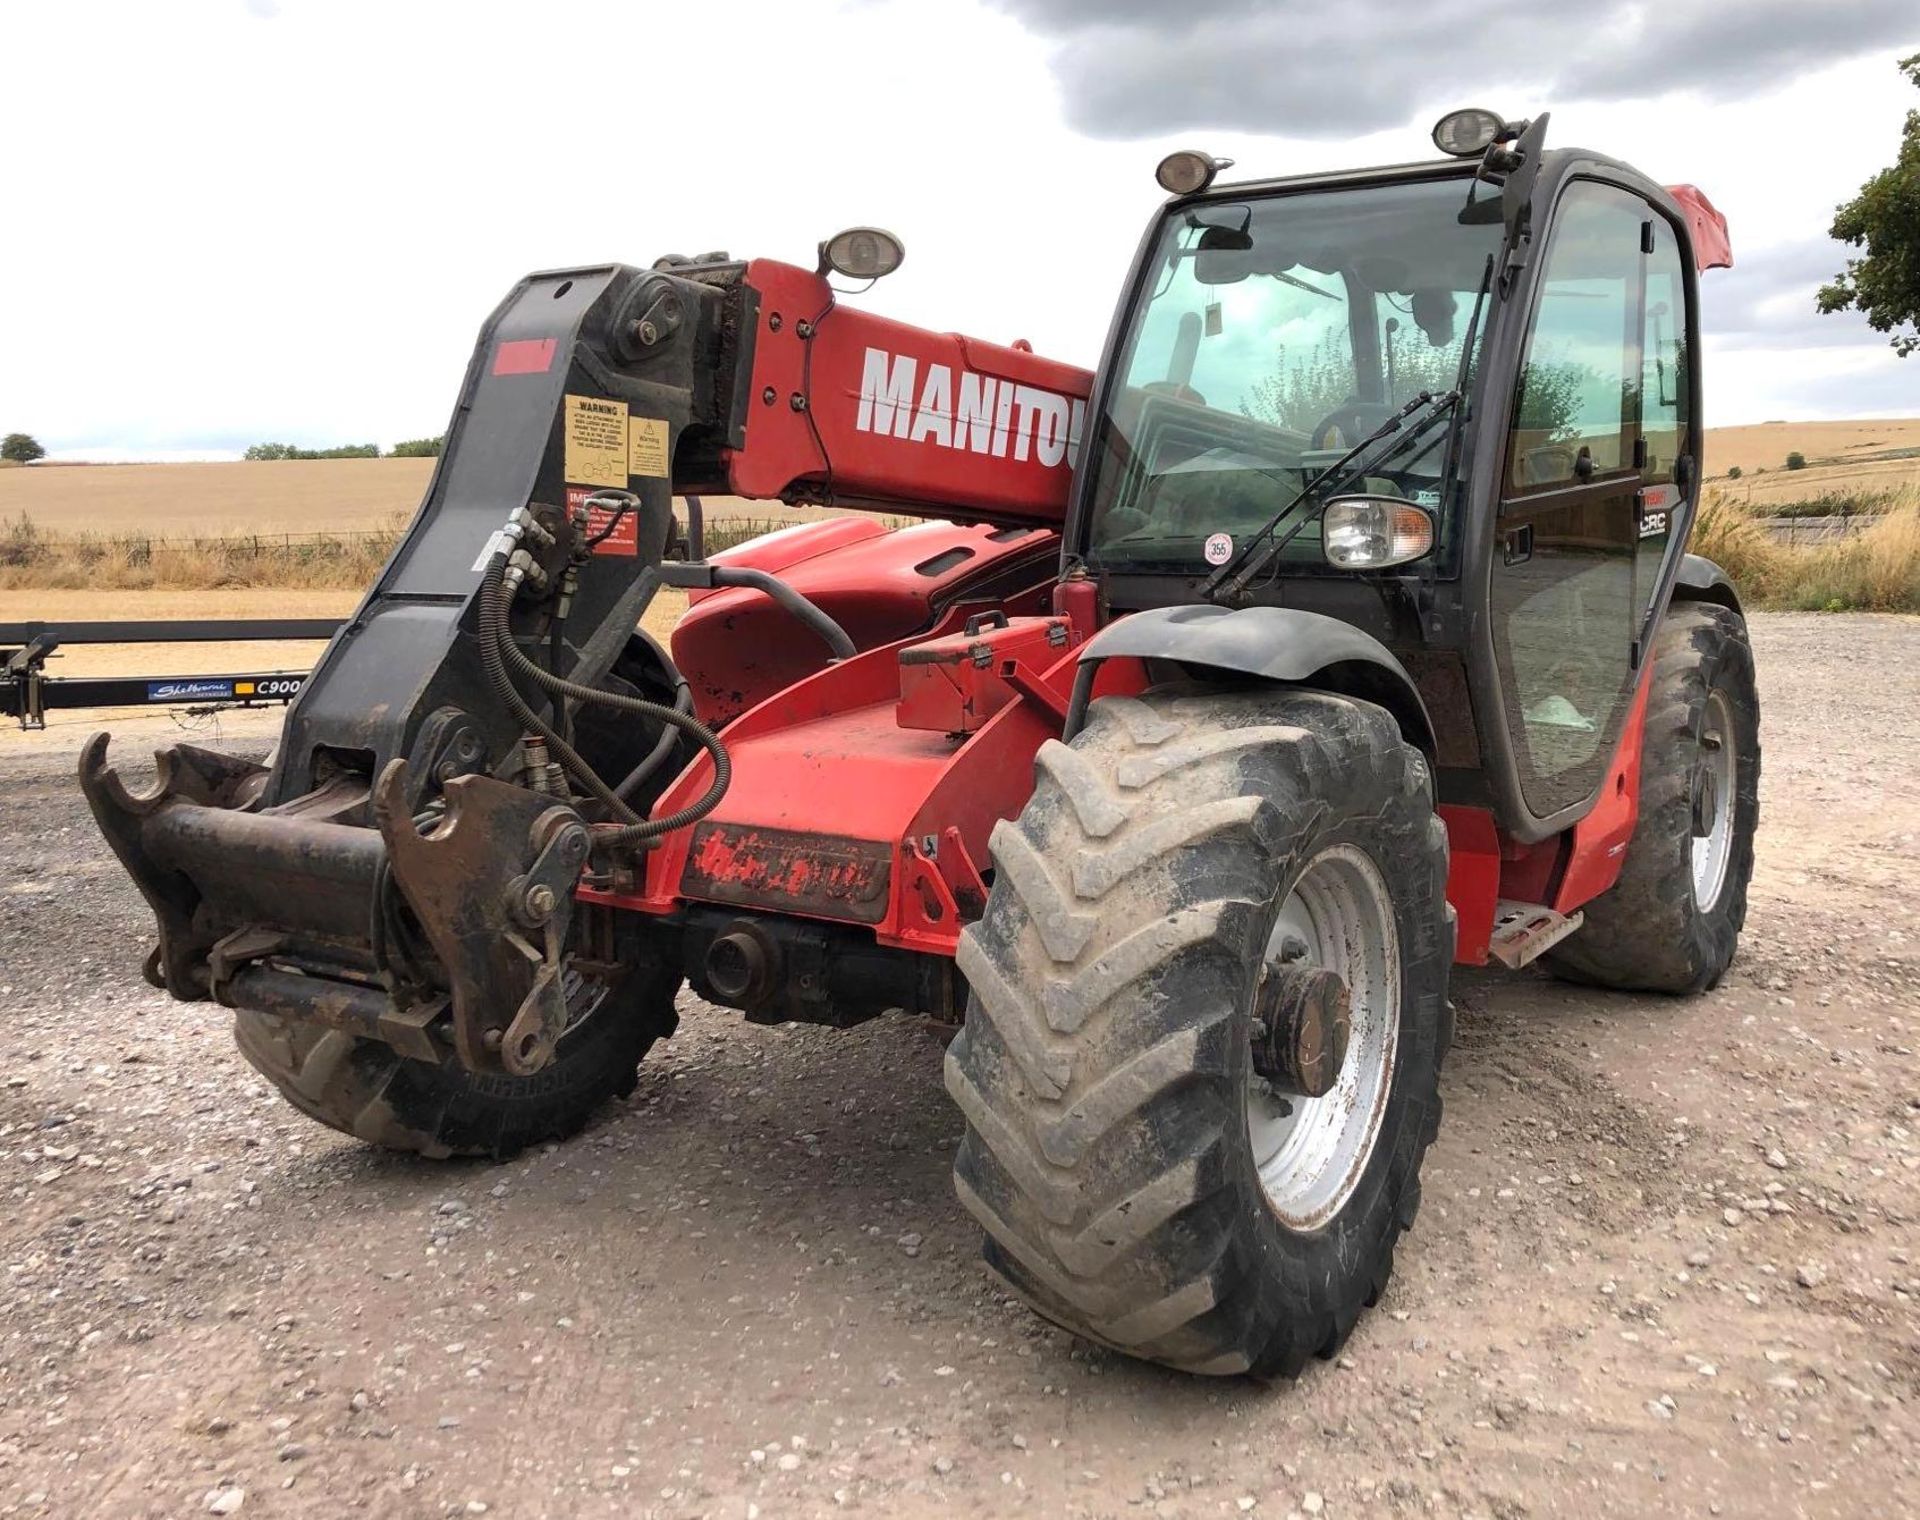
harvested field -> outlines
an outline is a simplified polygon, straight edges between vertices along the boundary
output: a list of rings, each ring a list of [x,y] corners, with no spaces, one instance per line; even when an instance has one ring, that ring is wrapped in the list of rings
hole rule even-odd
[[[434,461],[427,459],[340,460],[124,465],[42,465],[0,471],[0,524],[24,516],[45,532],[180,537],[378,531],[410,517],[426,487]],[[1737,464],[1757,506],[1840,490],[1879,490],[1920,481],[1920,418],[1877,421],[1783,422],[1707,430],[1705,471],[1716,478]],[[710,521],[741,515],[802,522],[827,511],[712,496],[705,499]],[[1796,449],[1810,461],[1806,471],[1785,472],[1785,456]],[[1876,457],[1907,451],[1906,458]]]
[[[1783,470],[1788,453],[1798,451],[1813,465],[1855,470],[1870,475],[1892,465],[1892,473],[1911,480],[1920,469],[1920,418],[1853,421],[1781,422],[1707,429],[1704,466],[1709,476],[1724,475],[1729,467],[1737,466],[1747,475],[1764,468],[1770,475]],[[1887,460],[1884,455],[1907,452],[1906,460]]]
[[[940,1084],[941,1043],[922,1025],[890,1018],[851,1031],[757,1026],[686,996],[680,1030],[579,1141],[495,1168],[386,1155],[311,1125],[272,1094],[232,1047],[220,1009],[170,1002],[139,979],[149,913],[94,832],[72,780],[72,730],[0,756],[0,1262],[0,1513],[110,1519],[198,1514],[242,1490],[246,1516],[540,1517],[956,1516],[1695,1517],[1873,1520],[1909,1513],[1920,1486],[1920,906],[1920,619],[1762,615],[1755,619],[1766,745],[1759,860],[1742,951],[1720,989],[1690,1000],[1599,994],[1529,975],[1457,975],[1458,1038],[1441,1081],[1447,1112],[1392,1285],[1340,1356],[1283,1388],[1183,1379],[1077,1343],[1007,1301],[985,1276],[947,1171],[961,1124]],[[263,754],[273,725],[259,714],[229,720],[224,742]]]
[[[425,489],[435,463],[432,459],[320,460],[192,464],[38,466],[0,473],[0,522],[24,516],[46,532],[64,534],[147,535],[172,538],[260,533],[338,533],[387,529],[396,517],[410,516]]]

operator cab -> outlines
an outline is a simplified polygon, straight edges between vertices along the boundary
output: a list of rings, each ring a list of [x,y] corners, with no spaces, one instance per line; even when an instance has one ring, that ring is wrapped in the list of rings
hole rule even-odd
[[[1413,675],[1431,719],[1443,801],[1492,807],[1519,840],[1546,838],[1592,804],[1617,744],[1651,634],[1673,584],[1697,476],[1695,256],[1689,220],[1703,227],[1702,263],[1723,261],[1724,225],[1695,191],[1682,201],[1625,165],[1582,150],[1542,151],[1545,119],[1509,125],[1484,112],[1494,129],[1436,130],[1436,143],[1473,156],[1355,173],[1217,186],[1189,164],[1169,177],[1177,192],[1149,230],[1103,363],[1067,546],[1102,583],[1116,613],[1195,602],[1292,607],[1327,614],[1377,637]]]

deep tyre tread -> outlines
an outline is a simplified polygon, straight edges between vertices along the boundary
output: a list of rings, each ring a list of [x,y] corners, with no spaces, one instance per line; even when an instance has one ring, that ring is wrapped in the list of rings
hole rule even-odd
[[[972,989],[966,1024],[947,1054],[946,1082],[969,1125],[954,1166],[957,1195],[984,1228],[987,1265],[1044,1316],[1089,1339],[1194,1373],[1294,1376],[1313,1356],[1331,1356],[1386,1285],[1397,1240],[1418,1209],[1418,1167],[1439,1123],[1437,1076],[1450,1031],[1445,989],[1452,953],[1445,830],[1434,815],[1428,767],[1380,707],[1311,691],[1216,692],[1180,688],[1095,702],[1071,746],[1049,742],[1036,757],[1036,790],[1019,820],[998,825],[992,841],[996,873],[985,916],[962,936],[958,962]],[[1345,1206],[1318,1230],[1294,1231],[1273,1212],[1260,1185],[1245,1121],[1251,992],[1274,919],[1305,865],[1331,844],[1358,845],[1386,880],[1401,950],[1398,1054],[1374,1154]]]
[[[322,1124],[375,1145],[439,1160],[462,1155],[507,1159],[527,1146],[572,1135],[609,1097],[629,1095],[636,1085],[638,1064],[655,1040],[670,1036],[677,1022],[672,1001],[679,979],[648,968],[635,971],[579,1029],[562,1038],[550,1066],[529,1077],[475,1074],[453,1060],[437,1065],[405,1057],[384,1043],[297,1020],[237,1009],[233,1033],[243,1055],[294,1107]]]
[[[1692,994],[1717,986],[1733,958],[1746,911],[1759,809],[1759,707],[1752,651],[1741,615],[1716,604],[1681,602],[1670,608],[1656,636],[1642,750],[1638,820],[1616,885],[1586,906],[1583,928],[1542,958],[1555,975],[1567,980],[1612,989]],[[1704,911],[1695,900],[1691,862],[1692,780],[1709,693],[1723,692],[1736,730],[1735,803],[1726,879],[1716,902]]]

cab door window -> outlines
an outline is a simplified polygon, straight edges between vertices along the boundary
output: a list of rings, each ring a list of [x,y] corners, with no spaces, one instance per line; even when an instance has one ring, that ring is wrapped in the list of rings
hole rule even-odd
[[[1544,256],[1512,406],[1491,588],[1492,632],[1503,710],[1526,802],[1537,817],[1580,804],[1599,785],[1630,690],[1637,625],[1635,596],[1646,222],[1654,214],[1644,200],[1614,186],[1584,180],[1571,185],[1559,200]]]
[[[1638,367],[1639,238],[1646,207],[1633,197],[1601,185],[1577,185],[1564,197],[1520,378],[1509,455],[1509,490],[1518,493],[1551,489],[1630,467]]]
[[[1677,237],[1666,220],[1654,216],[1649,223],[1639,389],[1641,482],[1635,567],[1636,600],[1641,624],[1637,648],[1642,651],[1649,646],[1654,603],[1685,504],[1679,459],[1693,448],[1688,355],[1685,350],[1687,285]]]

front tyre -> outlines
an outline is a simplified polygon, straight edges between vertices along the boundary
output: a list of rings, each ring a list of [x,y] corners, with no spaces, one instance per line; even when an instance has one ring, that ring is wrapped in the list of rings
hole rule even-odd
[[[1380,707],[1319,691],[1162,692],[1096,702],[1074,743],[1042,746],[1029,806],[992,836],[995,877],[985,916],[962,937],[958,962],[972,989],[966,1024],[947,1055],[946,1082],[969,1123],[954,1169],[958,1195],[985,1228],[987,1263],[1048,1319],[1133,1355],[1195,1372],[1293,1376],[1313,1355],[1331,1356],[1386,1285],[1398,1236],[1415,1218],[1420,1161],[1439,1124],[1438,1069],[1451,1033],[1445,992],[1452,951],[1445,832],[1434,814],[1427,766]],[[1288,1024],[1305,1042],[1280,1039],[1280,1006],[1343,1010],[1340,1019]]]
[[[678,1023],[673,1000],[680,978],[659,965],[640,965],[612,986],[578,980],[568,991],[575,1021],[561,1037],[549,1065],[528,1076],[471,1072],[451,1058],[439,1064],[406,1057],[385,1043],[302,1020],[237,1009],[233,1031],[241,1052],[298,1110],[326,1126],[381,1147],[441,1159],[459,1155],[507,1159],[527,1146],[571,1135],[609,1098],[633,1092],[639,1062],[655,1041],[670,1036]]]
[[[1745,916],[1759,808],[1759,707],[1752,652],[1744,622],[1736,611],[1710,603],[1677,603],[1665,615],[1656,636],[1643,733],[1638,818],[1617,883],[1584,908],[1583,928],[1544,957],[1551,971],[1564,979],[1615,989],[1697,994],[1718,984],[1733,958]]]

